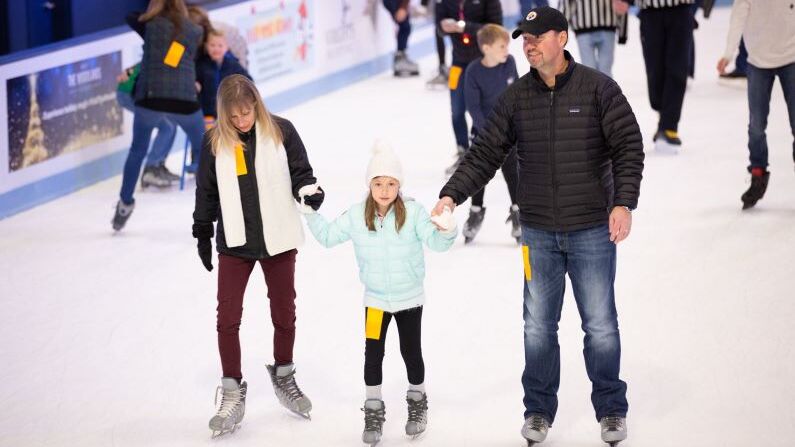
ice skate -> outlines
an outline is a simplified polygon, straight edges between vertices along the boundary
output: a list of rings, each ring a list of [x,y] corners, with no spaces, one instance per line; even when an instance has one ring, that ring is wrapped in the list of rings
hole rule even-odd
[[[126,222],[129,218],[133,211],[135,206],[134,202],[128,205],[119,200],[116,205],[115,210],[114,216],[111,221],[113,229],[118,232],[125,226]]]
[[[296,382],[295,377],[295,369],[294,364],[287,364],[278,366],[270,365],[266,365],[268,371],[273,385],[274,391],[280,403],[289,410],[307,419],[311,419],[310,413],[312,408],[312,404],[309,398],[301,391]]]
[[[424,392],[409,390],[406,399],[408,407],[408,418],[405,428],[406,434],[414,439],[416,438],[424,432],[427,426],[427,396]]]
[[[377,444],[381,439],[383,424],[385,420],[385,406],[383,401],[379,399],[367,399],[361,409],[365,415],[364,419],[365,427],[362,436],[363,443],[373,446]]]
[[[222,380],[222,385],[217,388],[214,405],[218,405],[218,395],[221,394],[221,402],[216,413],[209,422],[209,427],[212,431],[213,438],[234,432],[242,421],[245,413],[245,401],[247,389],[247,384],[244,380],[240,385],[235,378],[225,377]]]
[[[615,416],[607,416],[600,419],[601,435],[602,441],[608,443],[611,447],[615,447],[620,442],[627,438],[626,418]]]
[[[526,420],[521,431],[522,436],[527,440],[528,446],[533,446],[534,444],[543,442],[547,436],[548,431],[550,426],[547,420],[542,415],[530,415]]]
[[[469,216],[463,227],[462,233],[465,238],[465,244],[469,244],[475,238],[481,227],[485,214],[485,207],[471,206]]]
[[[401,51],[397,51],[394,57],[393,66],[394,76],[399,77],[419,76],[419,67],[417,63],[409,59],[405,52]]]
[[[426,82],[426,88],[430,90],[448,90],[448,68],[444,66],[440,66],[437,74]]]
[[[173,182],[175,181],[179,181],[181,177],[178,175],[168,170],[164,163],[160,163],[157,167],[162,177],[169,180]]]
[[[653,140],[655,143],[655,151],[658,153],[668,155],[675,155],[679,153],[682,143],[676,131],[668,130],[663,131],[658,131]]]
[[[751,185],[749,188],[741,197],[743,204],[743,210],[751,208],[755,206],[757,202],[763,198],[766,191],[769,179],[770,173],[762,168],[755,168],[752,170]]]
[[[462,146],[457,146],[456,150],[455,159],[452,165],[445,169],[445,174],[450,177],[457,169],[461,162],[464,156],[465,152],[465,148]]]
[[[144,189],[150,186],[154,186],[158,188],[163,188],[171,186],[171,180],[163,176],[162,172],[159,168],[159,166],[145,166],[141,179],[141,187]]]
[[[511,236],[515,239],[517,243],[521,243],[521,228],[519,216],[519,208],[517,204],[513,204],[509,210],[509,215],[507,219],[506,218],[506,223],[511,223]]]

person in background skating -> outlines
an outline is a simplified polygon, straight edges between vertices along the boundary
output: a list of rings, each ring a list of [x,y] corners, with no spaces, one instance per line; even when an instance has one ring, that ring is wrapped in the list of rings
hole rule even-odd
[[[185,131],[192,146],[193,160],[192,171],[196,169],[201,142],[205,130],[195,85],[195,58],[202,35],[202,29],[190,21],[184,0],[151,0],[145,13],[128,15],[127,22],[144,39],[141,69],[136,82],[135,97],[135,109],[132,142],[124,167],[120,194],[111,223],[114,230],[119,231],[124,227],[135,207],[133,195],[143,161],[148,150],[152,131],[164,118],[176,123]]]
[[[425,297],[423,289],[424,266],[423,243],[435,251],[444,251],[450,248],[456,236],[455,222],[449,212],[445,213],[446,219],[438,224],[442,231],[431,221],[427,211],[413,200],[403,199],[400,190],[404,184],[401,164],[392,150],[383,143],[377,143],[367,169],[366,181],[369,191],[364,202],[353,205],[342,215],[330,223],[320,213],[305,214],[309,229],[320,244],[328,248],[352,239],[365,289],[364,295],[365,317],[365,358],[364,375],[366,387],[366,399],[364,404],[365,426],[362,437],[363,442],[372,445],[380,441],[385,415],[385,406],[381,395],[382,367],[387,331],[390,322],[394,317],[399,333],[401,353],[406,365],[409,385],[406,397],[408,408],[408,419],[405,427],[406,435],[417,436],[425,430],[427,422],[427,396],[424,382],[425,370],[421,348],[421,322]]]
[[[598,70],[612,77],[612,69],[617,32],[619,45],[627,42],[627,13],[629,5],[619,0],[560,0],[560,9],[569,22],[575,34],[582,64]]]
[[[744,210],[753,207],[765,194],[770,174],[768,170],[768,148],[766,133],[772,88],[776,77],[778,77],[783,91],[793,137],[795,138],[795,25],[795,10],[792,5],[785,2],[766,2],[759,0],[735,0],[732,10],[726,48],[723,56],[718,62],[717,71],[723,76],[742,36],[748,52],[747,82],[749,113],[748,144],[750,159],[748,170],[751,174],[751,186],[741,197]],[[793,158],[795,161],[795,141],[793,141]]]
[[[694,19],[690,7],[696,0],[618,0],[627,3],[633,3],[640,7],[640,24],[641,40],[646,71],[649,99],[653,110],[659,112],[659,121],[653,138],[656,151],[666,154],[677,154],[681,148],[682,142],[679,136],[678,129],[687,83],[691,48],[693,44],[693,35]]]
[[[141,177],[141,185],[143,189],[149,186],[166,187],[179,180],[179,176],[169,171],[165,166],[165,162],[173,145],[176,134],[176,125],[165,117],[157,125],[157,133],[146,156],[143,173]],[[120,106],[134,113],[135,111],[134,95],[135,86],[140,67],[140,63],[126,69],[117,78],[119,84],[117,90],[117,100]]]
[[[411,33],[411,23],[409,15],[409,0],[383,0],[383,4],[391,16],[398,27],[396,39],[397,39],[397,50],[394,56],[393,65],[393,74],[398,77],[414,76],[419,75],[419,68],[418,64],[410,59],[406,53],[408,45],[408,40]]]
[[[477,42],[484,56],[471,62],[466,69],[465,98],[467,109],[473,120],[472,133],[473,139],[482,131],[499,97],[518,77],[515,60],[509,53],[510,33],[500,25],[487,24],[477,32]],[[511,235],[519,242],[521,234],[518,209],[516,202],[517,168],[516,151],[512,149],[502,165],[502,170],[512,204],[509,210],[509,216],[505,223],[510,222],[512,226]],[[466,244],[472,241],[480,229],[486,210],[483,204],[485,191],[485,187],[472,196],[469,216],[462,230]]]
[[[436,10],[434,6],[433,11],[433,16],[435,32],[435,43],[439,68],[436,75],[426,82],[426,87],[432,90],[447,89],[449,69],[446,65],[446,60],[445,33],[441,27],[441,19],[436,14]],[[422,6],[426,8],[430,0],[422,0]]]
[[[248,49],[246,40],[240,33],[237,28],[223,22],[216,21],[211,22],[205,9],[196,5],[189,5],[188,10],[191,20],[202,27],[204,31],[204,38],[202,42],[201,49],[205,47],[207,37],[210,35],[211,31],[216,30],[222,32],[226,41],[229,50],[235,57],[244,69],[248,70]]]
[[[212,238],[215,234],[218,259],[217,329],[219,350],[223,373],[219,390],[222,397],[215,416],[209,422],[210,430],[222,434],[235,429],[244,417],[247,386],[242,373],[239,335],[246,284],[255,265],[259,263],[264,273],[274,330],[273,345],[274,365],[266,365],[278,400],[289,410],[308,417],[313,404],[296,384],[293,357],[296,315],[294,279],[297,248],[303,241],[303,232],[296,200],[304,207],[319,208],[324,198],[324,192],[317,184],[301,138],[291,122],[268,112],[254,84],[243,75],[231,75],[220,83],[218,95],[218,121],[204,138],[197,180],[192,232],[197,241],[198,254],[206,270],[212,271]],[[217,233],[212,224],[217,220]]]
[[[446,172],[452,172],[469,145],[469,128],[466,118],[466,105],[464,92],[465,78],[465,69],[470,62],[482,56],[476,40],[476,35],[479,29],[487,23],[502,24],[502,9],[500,0],[436,0],[436,18],[443,32],[450,35],[453,49],[452,54],[452,63],[449,73],[448,84],[450,91],[452,125],[457,148],[454,163]]]
[[[240,74],[251,80],[250,75],[233,54],[229,51],[224,32],[210,28],[205,39],[204,49],[196,63],[197,81],[200,86],[199,98],[201,103],[204,116],[208,121],[217,119],[216,100],[218,86],[223,79],[233,74]]]
[[[626,439],[626,383],[620,379],[620,340],[614,290],[617,245],[629,236],[632,220],[630,209],[637,207],[644,157],[642,138],[634,113],[618,85],[603,73],[576,63],[564,47],[568,40],[568,22],[555,8],[544,7],[531,10],[512,37],[522,36],[531,71],[510,86],[500,98],[493,113],[441,193],[433,215],[462,203],[490,180],[515,145],[519,162],[518,202],[522,227],[524,274],[524,323],[525,367],[522,379],[526,420],[521,433],[529,442],[543,442],[556,416],[560,373],[560,357],[557,334],[566,278],[568,272],[585,334],[584,345],[585,366],[592,385],[591,398],[603,441],[613,443]]]

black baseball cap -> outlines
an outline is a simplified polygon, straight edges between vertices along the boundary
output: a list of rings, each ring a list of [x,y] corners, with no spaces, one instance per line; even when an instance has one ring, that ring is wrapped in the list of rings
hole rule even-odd
[[[568,31],[568,22],[564,15],[558,10],[552,7],[545,6],[532,9],[518,25],[517,29],[513,31],[512,36],[514,40],[525,32],[535,36],[540,35],[552,30],[557,31]]]

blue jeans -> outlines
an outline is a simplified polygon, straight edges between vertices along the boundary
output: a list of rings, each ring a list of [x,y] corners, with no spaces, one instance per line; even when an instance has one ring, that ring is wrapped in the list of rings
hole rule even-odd
[[[202,140],[205,130],[204,120],[200,109],[190,114],[180,114],[157,111],[136,106],[133,125],[133,135],[131,147],[124,166],[120,197],[123,203],[130,204],[134,202],[133,193],[140,174],[141,167],[148,148],[153,129],[163,120],[167,119],[180,126],[185,132],[191,144],[194,163],[198,163]]]
[[[457,145],[465,148],[469,148],[469,128],[466,119],[465,85],[466,77],[466,67],[464,66],[458,82],[457,88],[450,90],[452,124]]]
[[[788,111],[790,126],[795,139],[795,63],[771,69],[760,69],[749,63],[747,67],[747,84],[749,111],[749,125],[748,129],[749,139],[748,145],[750,154],[750,162],[749,171],[753,168],[768,168],[768,147],[766,137],[766,130],[768,119],[771,94],[775,76],[779,77]],[[795,161],[795,141],[793,141],[793,158]]]
[[[156,126],[158,131],[149,151],[146,157],[145,166],[150,167],[159,165],[164,163],[173,145],[176,134],[176,125],[167,119],[163,119]],[[135,111],[135,105],[132,96],[128,93],[117,91],[117,101],[120,106],[134,113]]]
[[[614,282],[616,267],[616,247],[609,239],[608,225],[604,224],[593,228],[569,232],[553,232],[537,230],[522,225],[523,245],[527,247],[524,290],[524,322],[525,368],[522,378],[524,393],[525,416],[540,414],[553,423],[558,405],[557,395],[560,379],[560,355],[557,335],[565,288],[565,274],[569,274],[584,333],[584,356],[587,373],[592,383],[591,399],[598,420],[605,416],[625,416],[628,408],[626,397],[626,383],[619,379],[621,349],[614,295]]]
[[[616,36],[615,31],[601,30],[575,34],[580,54],[581,63],[587,66],[598,70],[607,75],[612,77],[612,68],[614,57],[614,51],[616,40]]]
[[[520,13],[522,19],[532,9],[543,6],[548,6],[548,0],[519,0],[521,10]]]

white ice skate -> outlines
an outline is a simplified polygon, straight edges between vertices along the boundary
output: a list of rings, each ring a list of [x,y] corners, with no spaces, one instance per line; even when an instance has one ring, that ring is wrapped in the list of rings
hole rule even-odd
[[[615,416],[607,416],[600,419],[601,435],[602,441],[608,443],[611,447],[615,447],[620,442],[627,438],[626,418]]]
[[[222,385],[216,389],[215,405],[218,405],[218,396],[221,395],[221,402],[216,413],[209,422],[209,427],[212,431],[212,437],[214,438],[225,434],[234,432],[242,421],[245,413],[245,401],[247,389],[247,384],[244,380],[240,385],[235,378],[224,377],[222,380]]]
[[[361,409],[365,414],[364,423],[365,421],[365,427],[362,436],[363,443],[373,446],[380,442],[382,432],[383,424],[385,421],[385,406],[383,401],[379,399],[367,399]]]
[[[309,398],[301,391],[296,382],[295,377],[295,369],[294,364],[276,366],[266,365],[268,371],[273,385],[274,391],[279,401],[285,408],[307,419],[311,419],[312,404]]]
[[[424,392],[409,390],[406,399],[408,407],[408,417],[405,429],[406,434],[414,439],[421,435],[427,429],[427,411],[428,407],[427,402],[427,396]]]
[[[550,426],[547,420],[542,415],[530,415],[526,420],[522,428],[521,433],[522,435],[527,441],[528,446],[533,446],[534,444],[543,442],[546,438]]]

